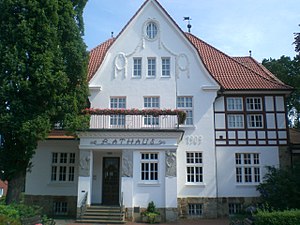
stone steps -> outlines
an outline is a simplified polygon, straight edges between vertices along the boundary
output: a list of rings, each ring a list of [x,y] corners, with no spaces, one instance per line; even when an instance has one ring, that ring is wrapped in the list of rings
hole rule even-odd
[[[81,218],[77,219],[77,222],[82,223],[103,223],[116,224],[120,224],[125,223],[124,218],[124,212],[122,212],[121,208],[116,206],[90,206],[89,208],[88,206],[84,214]]]

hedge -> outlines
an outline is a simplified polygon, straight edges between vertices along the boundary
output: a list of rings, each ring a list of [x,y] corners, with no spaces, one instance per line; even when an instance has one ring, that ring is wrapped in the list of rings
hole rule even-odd
[[[300,225],[300,210],[298,209],[299,210],[295,210],[275,211],[270,212],[266,211],[263,211],[259,210],[254,216],[255,225]]]

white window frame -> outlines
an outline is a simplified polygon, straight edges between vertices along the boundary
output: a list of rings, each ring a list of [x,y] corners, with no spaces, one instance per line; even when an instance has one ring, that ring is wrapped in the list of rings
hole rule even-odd
[[[177,99],[177,108],[182,110],[186,112],[186,119],[184,123],[184,125],[191,126],[193,125],[193,119],[194,121],[193,114],[193,97],[191,96],[178,96]]]
[[[248,128],[263,128],[264,125],[263,120],[263,115],[261,114],[248,114],[247,117],[247,124]]]
[[[126,97],[111,97],[110,100],[110,108],[113,109],[126,109]],[[125,119],[125,115],[111,115],[110,118],[110,126],[115,127],[124,127],[126,123]]]
[[[242,97],[227,97],[226,99],[226,103],[227,111],[243,111],[243,101]]]
[[[228,203],[228,214],[231,215],[237,214],[241,213],[242,209],[242,204],[240,203]]]
[[[151,57],[147,59],[147,77],[150,78],[155,78],[156,76],[157,67],[156,58]]]
[[[228,128],[233,129],[237,129],[244,128],[244,115],[242,114],[228,114],[227,117],[227,124]]]
[[[135,57],[137,58],[133,58],[133,70],[132,77],[137,78],[141,78],[142,74],[142,58],[140,57]]]
[[[0,187],[0,197],[2,197],[4,193],[4,189]]]
[[[65,182],[63,183],[70,182],[75,182],[75,171],[76,153],[71,152],[52,152],[51,167],[51,182]]]
[[[140,181],[144,183],[158,183],[159,181],[159,153],[157,152],[141,152],[140,155]]]
[[[203,213],[203,204],[199,203],[189,203],[188,206],[188,212],[189,216],[201,216]]]
[[[67,215],[68,213],[68,203],[66,202],[59,201],[55,201],[53,204],[53,209],[54,215]]]
[[[199,151],[187,151],[186,154],[186,183],[189,184],[203,184],[203,153]]]
[[[150,40],[155,40],[158,34],[159,30],[157,23],[153,22],[155,21],[149,21],[151,22],[147,23],[145,33],[146,31],[146,37]]]
[[[171,61],[170,57],[163,57],[161,60],[161,76],[164,77],[170,77],[171,75]]]
[[[159,109],[160,107],[160,98],[158,97],[153,97],[147,96],[145,97],[144,98],[144,108],[147,109]],[[148,115],[144,116],[144,125],[147,126],[159,126],[159,117],[155,117],[151,115]]]
[[[259,153],[236,153],[235,156],[236,176],[236,183],[239,184],[259,184],[261,180],[261,176],[260,155]]]
[[[246,110],[249,111],[262,111],[263,107],[262,106],[262,98],[260,97],[247,97],[246,100]]]

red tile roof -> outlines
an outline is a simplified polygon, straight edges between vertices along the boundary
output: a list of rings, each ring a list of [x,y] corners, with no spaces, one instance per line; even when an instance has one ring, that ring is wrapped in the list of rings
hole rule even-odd
[[[269,77],[277,82],[284,84],[281,80],[280,80],[265,67],[260,63],[258,62],[253,58],[249,56],[244,56],[246,57],[233,57],[233,59],[234,59],[243,64],[243,65],[248,67],[257,73],[263,75],[267,75],[265,76],[268,80]]]
[[[52,130],[49,134],[47,138],[50,139],[75,139],[75,136],[71,135],[68,135],[65,130]]]
[[[88,69],[88,81],[90,81],[95,74],[102,63],[106,54],[108,50],[115,40],[115,38],[112,38],[99,45],[91,50],[89,56],[90,56],[89,60]]]
[[[176,23],[159,3],[157,0],[154,0],[157,4],[175,25],[187,38],[194,46],[198,52],[201,59],[212,77],[218,82],[222,89],[227,90],[278,90],[289,91],[293,88],[287,85],[286,85],[278,79],[269,71],[264,67],[252,58],[248,57],[231,57],[213,47],[190,33],[183,33]],[[148,1],[145,1],[144,3],[131,19],[116,38],[112,38],[103,43],[91,50],[88,71],[88,81],[90,81],[101,65],[108,50],[113,43],[120,35],[128,25],[137,15]]]
[[[207,69],[215,80],[220,84],[223,89],[228,90],[256,90],[260,89],[279,90],[291,90],[292,88],[275,78],[275,76],[265,69],[263,69],[263,66],[259,64],[254,60],[251,61],[247,59],[243,58],[243,61],[241,58],[237,59],[229,56],[210,45],[191,34],[186,33],[187,38],[188,38],[198,51],[200,57]]]

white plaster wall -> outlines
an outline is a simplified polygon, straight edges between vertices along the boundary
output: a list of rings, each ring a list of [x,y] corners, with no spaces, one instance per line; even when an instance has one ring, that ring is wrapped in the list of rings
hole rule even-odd
[[[273,98],[274,100],[273,96],[265,96],[265,110],[268,111],[274,111],[274,102]]]
[[[78,168],[79,152],[78,148],[79,142],[72,140],[47,140],[39,143],[36,152],[32,160],[32,166],[31,172],[27,173],[25,189],[25,193],[29,195],[46,195],[69,196],[77,196],[78,172]],[[72,152],[76,153],[75,174],[75,178],[74,182],[67,183],[61,182],[51,182],[51,170],[52,152]]]
[[[133,171],[133,206],[145,208],[147,207],[149,202],[153,201],[157,207],[165,207],[165,151],[149,150],[145,151],[134,151],[133,156],[133,166],[134,164]],[[141,180],[140,174],[141,168],[140,169],[141,163],[141,152],[152,152],[159,153],[158,158],[159,162],[158,173],[159,174],[158,181],[153,183],[149,182],[145,182]]]
[[[283,96],[277,96],[275,97],[276,103],[276,110],[279,111],[285,111],[285,107],[284,100]]]
[[[210,76],[203,65],[195,49],[181,32],[176,29],[178,28],[155,7],[145,7],[131,22],[111,47],[102,65],[97,72],[94,78],[90,82],[90,86],[102,86],[102,91],[91,91],[91,107],[98,108],[109,108],[110,97],[122,96],[126,97],[126,102],[127,108],[143,108],[143,97],[148,96],[160,97],[160,108],[176,109],[176,96],[192,96],[194,109],[193,113],[194,119],[194,125],[187,127],[180,127],[186,131],[177,151],[177,196],[202,196],[211,197],[216,196],[215,165],[214,136],[214,118],[213,107],[214,101],[217,95],[217,84]],[[164,170],[160,174],[160,184],[150,186],[139,184],[139,172],[138,167],[135,167],[133,182],[133,206],[146,206],[149,201],[153,200],[158,207],[165,205],[165,181],[163,178]],[[204,181],[202,185],[192,186],[186,185],[186,165],[185,161],[186,155],[186,151],[199,151],[203,152],[203,161]],[[157,39],[153,41],[149,41],[143,37],[143,25],[150,19],[157,21],[159,25],[159,35]],[[160,78],[160,70],[161,57],[171,57],[171,78]],[[132,77],[133,57],[142,57],[143,62],[142,69],[143,70],[142,77],[138,79]],[[147,57],[155,57],[157,61],[157,74],[156,78],[147,78]],[[120,70],[116,71],[115,59],[119,55],[125,55],[125,60]],[[183,60],[178,64],[184,64],[186,70],[180,70],[176,65],[176,60],[182,53],[187,61]],[[138,163],[139,161],[137,152],[134,153],[134,162]],[[196,140],[195,144],[191,143],[191,139]]]
[[[252,197],[259,196],[259,192],[256,191],[256,185],[237,184],[235,175],[235,153],[260,153],[261,177],[261,181],[264,176],[266,172],[266,166],[279,166],[279,156],[278,147],[269,147],[265,146],[261,147],[256,146],[254,147],[217,147],[217,168],[218,174],[217,178],[218,188],[218,197]]]
[[[93,160],[92,164],[93,169],[91,173],[92,174],[90,179],[91,187],[90,186],[91,192],[91,196],[90,200],[92,204],[101,204],[102,202],[102,192],[103,172],[103,158],[106,157],[115,157],[120,158],[119,172],[120,176],[120,181],[118,182],[121,182],[121,160],[121,155],[120,151],[114,150],[116,151],[109,150],[105,150],[101,149],[103,150],[94,150],[93,153]],[[120,185],[120,191],[121,189],[121,183],[119,183]]]
[[[221,97],[216,98],[216,100],[214,104],[215,110],[215,112],[224,112],[225,110],[224,102],[224,98],[223,96]]]

